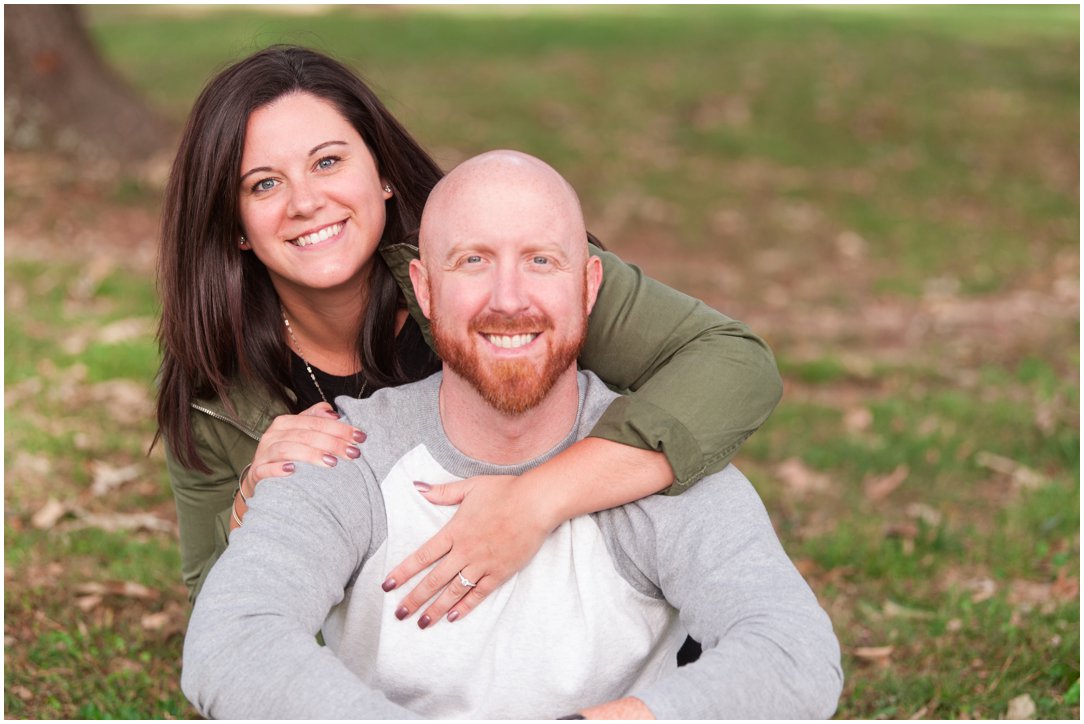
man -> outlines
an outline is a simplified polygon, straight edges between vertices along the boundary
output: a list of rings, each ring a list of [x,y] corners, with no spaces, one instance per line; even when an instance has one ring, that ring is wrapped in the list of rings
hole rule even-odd
[[[573,189],[550,167],[524,154],[498,150],[465,162],[436,185],[421,223],[422,259],[410,268],[419,303],[431,323],[444,371],[419,383],[382,391],[365,401],[339,401],[347,419],[369,433],[364,457],[332,469],[301,468],[289,479],[262,482],[245,521],[207,581],[192,616],[185,645],[182,687],[203,715],[224,718],[553,718],[578,712],[588,718],[787,718],[831,716],[842,685],[838,644],[826,615],[779,545],[761,502],[746,479],[732,466],[676,497],[659,496],[565,523],[554,531],[530,564],[461,620],[420,628],[397,621],[395,599],[380,591],[381,574],[438,530],[454,511],[427,503],[413,481],[447,482],[479,474],[519,474],[582,438],[614,396],[594,375],[577,372],[576,361],[602,275],[599,262],[587,254],[583,216]],[[688,631],[705,649],[698,662],[677,669],[674,657]],[[328,647],[319,647],[313,636],[322,629]],[[459,586],[474,585],[464,570]]]

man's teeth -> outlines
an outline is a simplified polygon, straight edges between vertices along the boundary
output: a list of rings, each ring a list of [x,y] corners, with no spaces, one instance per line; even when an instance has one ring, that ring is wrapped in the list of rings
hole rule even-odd
[[[509,336],[505,335],[486,335],[487,339],[496,346],[507,349],[512,349],[524,346],[532,341],[538,335],[534,333]]]
[[[343,223],[337,223],[310,234],[301,236],[291,242],[302,247],[318,243],[338,234],[343,227]]]

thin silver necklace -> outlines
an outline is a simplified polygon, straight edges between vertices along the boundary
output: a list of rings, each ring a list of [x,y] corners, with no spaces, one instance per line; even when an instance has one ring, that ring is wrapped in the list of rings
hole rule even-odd
[[[286,328],[290,338],[310,377],[322,400],[329,405],[331,404],[324,393],[315,375],[311,366],[305,357],[300,344],[293,331],[290,323],[285,311],[284,307],[280,305],[280,311]],[[363,381],[361,388],[357,395],[360,399],[366,390],[367,382]]]

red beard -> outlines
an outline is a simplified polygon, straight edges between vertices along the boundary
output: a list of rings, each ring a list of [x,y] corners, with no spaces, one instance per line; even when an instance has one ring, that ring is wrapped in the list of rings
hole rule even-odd
[[[459,340],[445,332],[434,310],[431,320],[431,327],[437,352],[444,362],[457,374],[467,380],[492,407],[505,414],[520,415],[541,403],[559,378],[576,360],[586,340],[587,326],[584,317],[581,335],[563,342],[551,336],[555,325],[547,315],[521,315],[516,317],[494,314],[483,315],[473,319],[469,325],[467,340]],[[542,340],[546,345],[546,356],[539,370],[533,361],[527,359],[483,361],[478,354],[478,345],[489,344],[479,334],[483,332],[512,335],[530,332],[542,332]]]

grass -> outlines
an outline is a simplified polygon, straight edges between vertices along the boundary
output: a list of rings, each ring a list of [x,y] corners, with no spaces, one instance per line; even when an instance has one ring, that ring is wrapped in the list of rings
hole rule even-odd
[[[224,63],[272,42],[300,42],[328,50],[362,71],[403,122],[446,167],[480,150],[510,145],[553,162],[581,191],[590,226],[609,246],[659,277],[746,321],[772,344],[788,387],[782,405],[744,447],[737,462],[759,488],[785,545],[831,615],[843,648],[846,683],[838,718],[999,718],[1026,695],[1040,718],[1079,718],[1079,9],[1073,6],[715,7],[404,9],[342,6],[308,14],[95,5],[86,14],[105,57],[179,125],[206,78]],[[150,242],[160,188],[136,173],[103,183],[61,164],[7,177],[5,295],[5,712],[14,718],[170,718],[195,716],[177,687],[186,607],[173,532],[119,527],[141,513],[174,520],[161,451],[144,456],[153,433],[150,403],[157,358],[152,332],[158,309],[150,268],[129,263],[130,249]],[[138,472],[102,494],[89,492],[104,467]],[[10,242],[12,231],[48,240],[64,253],[37,253]],[[120,251],[63,241],[87,231],[121,240]],[[69,506],[64,517],[39,529],[33,521],[52,498]]]

